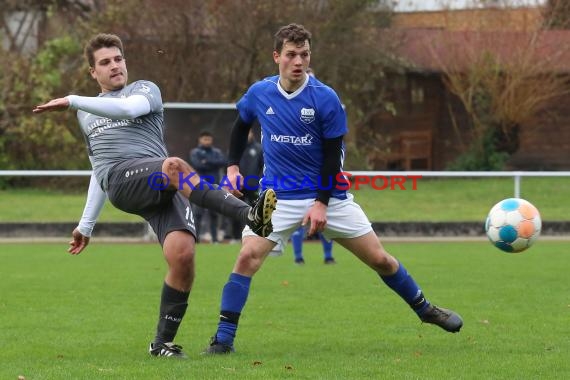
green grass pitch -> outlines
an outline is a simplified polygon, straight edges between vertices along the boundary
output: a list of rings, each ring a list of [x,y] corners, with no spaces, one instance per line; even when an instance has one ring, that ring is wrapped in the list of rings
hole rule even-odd
[[[165,271],[165,265],[158,244],[97,244],[96,238],[90,247],[78,257],[68,256],[64,240],[61,244],[0,244],[0,343],[0,379],[84,379],[482,379],[562,379],[570,373],[568,326],[570,311],[568,272],[568,242],[540,241],[527,252],[515,255],[502,253],[486,242],[385,243],[386,248],[403,262],[432,302],[454,309],[464,317],[465,326],[459,334],[450,334],[430,325],[422,325],[410,309],[369,270],[338,245],[333,249],[338,265],[323,265],[320,243],[305,244],[306,266],[295,266],[290,248],[283,257],[270,257],[254,279],[248,303],[241,320],[234,355],[213,357],[199,355],[216,328],[221,290],[231,270],[238,249],[238,245],[198,245],[197,275],[187,314],[177,339],[191,358],[185,361],[150,358],[145,350],[155,331],[160,289]]]

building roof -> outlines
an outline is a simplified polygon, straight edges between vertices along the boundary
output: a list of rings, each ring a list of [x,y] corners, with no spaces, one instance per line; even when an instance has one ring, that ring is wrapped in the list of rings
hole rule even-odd
[[[392,26],[399,29],[412,28],[437,28],[451,30],[497,30],[528,31],[540,29],[544,21],[544,10],[541,8],[530,7],[516,8],[494,8],[452,10],[448,9],[433,11],[424,11],[400,13],[394,13],[392,19]]]
[[[538,71],[570,73],[570,30],[544,30],[532,32],[502,31],[454,31],[435,29],[418,28],[391,31],[400,42],[397,49],[397,55],[409,63],[411,71],[428,72],[457,71],[465,70],[488,53],[499,62],[507,66],[525,62]]]

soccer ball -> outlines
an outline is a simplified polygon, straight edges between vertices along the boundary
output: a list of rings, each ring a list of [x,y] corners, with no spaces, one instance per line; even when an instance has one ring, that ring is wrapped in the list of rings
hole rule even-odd
[[[498,248],[506,252],[512,253],[521,252],[529,248],[540,235],[542,222],[540,215],[536,207],[526,200],[518,198],[510,198],[501,201],[492,207],[486,219],[485,228],[486,233],[490,241]]]

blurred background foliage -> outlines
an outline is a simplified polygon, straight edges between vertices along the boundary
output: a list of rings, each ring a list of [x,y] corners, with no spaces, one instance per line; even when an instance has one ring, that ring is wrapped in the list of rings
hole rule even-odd
[[[370,121],[380,112],[394,115],[398,113],[390,78],[404,73],[411,67],[395,53],[406,41],[403,33],[392,27],[394,2],[387,0],[285,0],[279,1],[226,0],[0,0],[0,36],[4,46],[0,61],[0,169],[89,169],[83,140],[73,112],[50,113],[38,117],[31,113],[34,105],[72,93],[95,96],[100,91],[90,76],[82,52],[85,41],[95,33],[108,32],[117,34],[123,39],[130,80],[145,79],[156,82],[161,89],[164,102],[235,102],[252,82],[278,72],[272,58],[273,36],[278,27],[293,22],[303,24],[313,33],[312,50],[312,66],[318,78],[335,88],[346,107],[350,131],[346,140],[348,153],[345,167],[349,170],[370,170],[369,158],[382,150],[387,136]],[[514,110],[513,103],[498,102],[511,86],[504,75],[509,66],[482,65],[477,62],[494,62],[492,57],[488,60],[476,59],[466,72],[455,73],[452,67],[442,67],[443,85],[463,103],[461,112],[467,113],[473,136],[463,153],[450,168],[460,170],[495,170],[501,168],[517,145],[500,150],[502,141],[512,133],[516,134],[522,122],[504,116],[506,110]],[[570,0],[549,0],[544,3],[545,20],[542,29],[568,28],[570,16]],[[548,99],[559,95],[559,84],[567,85],[566,77],[551,76],[555,90],[548,90]],[[525,99],[515,99],[519,105],[538,96],[533,89]],[[539,88],[544,88],[547,81],[533,77]],[[529,74],[519,75],[516,80],[534,75],[534,71],[527,70]],[[12,183],[27,183],[27,179],[11,179]],[[480,94],[462,98],[462,94]],[[520,117],[521,112],[509,112]]]
[[[123,39],[129,72],[129,81],[144,79],[154,81],[160,86],[164,102],[235,102],[252,82],[278,72],[272,58],[273,33],[282,25],[292,22],[303,24],[313,33],[312,64],[319,78],[336,89],[347,108],[349,119],[362,121],[389,103],[383,90],[386,70],[400,70],[401,63],[391,53],[396,41],[382,39],[380,31],[390,25],[391,10],[381,2],[366,0],[341,0],[319,1],[288,0],[276,2],[263,2],[252,0],[171,0],[165,1],[145,0],[104,1],[67,0],[17,1],[7,0],[1,11],[3,19],[14,12],[39,19],[37,31],[22,15],[19,36],[12,34],[8,48],[0,57],[0,85],[3,90],[0,97],[0,168],[5,169],[89,169],[89,164],[85,152],[84,144],[73,112],[52,113],[35,116],[30,112],[35,104],[69,94],[96,95],[99,89],[89,75],[82,51],[84,42],[92,35],[101,32],[116,33]],[[18,42],[27,29],[38,34],[38,45],[31,52]]]

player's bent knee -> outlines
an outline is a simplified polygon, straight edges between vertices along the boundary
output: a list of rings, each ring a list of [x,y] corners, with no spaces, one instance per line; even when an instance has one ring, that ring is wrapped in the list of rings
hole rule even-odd
[[[163,246],[165,258],[171,267],[182,268],[190,268],[194,266],[195,246],[193,238],[190,238],[190,235],[181,231],[173,231],[167,235],[167,238]]]
[[[189,268],[193,267],[194,264],[195,254],[194,250],[190,249],[186,249],[180,251],[175,254],[173,260],[172,259],[173,264],[180,268]]]

